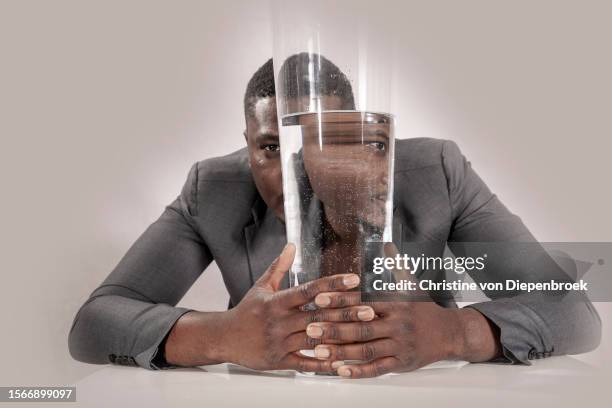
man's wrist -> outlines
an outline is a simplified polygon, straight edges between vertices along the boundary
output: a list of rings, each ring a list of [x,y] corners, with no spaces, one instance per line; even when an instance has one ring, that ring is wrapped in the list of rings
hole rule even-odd
[[[455,311],[459,322],[459,331],[454,350],[454,358],[471,362],[480,362],[489,361],[502,355],[501,345],[499,337],[499,329],[483,315],[475,309],[467,307]]]
[[[164,355],[168,364],[180,366],[191,366],[215,364],[228,361],[224,352],[225,346],[223,337],[225,333],[224,322],[226,312],[205,312],[191,311],[181,316],[171,330],[165,344]]]

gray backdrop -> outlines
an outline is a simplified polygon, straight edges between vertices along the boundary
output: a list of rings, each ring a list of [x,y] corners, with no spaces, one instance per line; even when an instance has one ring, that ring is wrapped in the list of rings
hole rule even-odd
[[[65,384],[99,368],[71,361],[65,338],[76,310],[132,243],[178,193],[192,162],[238,149],[243,145],[242,93],[250,76],[271,54],[271,41],[265,1],[166,1],[0,0],[0,266],[3,280],[0,288],[3,356],[0,385]],[[397,133],[402,138],[421,136],[454,139],[487,183],[542,241],[612,241],[612,194],[610,187],[612,60],[610,50],[612,2],[604,1],[405,1],[401,67],[405,75],[396,85],[401,95]],[[203,309],[224,309],[227,298],[217,269],[213,265],[182,301],[183,305]],[[604,318],[604,346],[581,359],[592,361],[611,360],[611,305],[598,304]]]

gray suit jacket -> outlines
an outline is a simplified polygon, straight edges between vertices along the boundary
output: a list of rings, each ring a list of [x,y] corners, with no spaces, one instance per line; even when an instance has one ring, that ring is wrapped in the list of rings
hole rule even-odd
[[[69,337],[69,349],[74,358],[83,362],[137,365],[151,369],[159,368],[153,363],[159,346],[177,319],[189,309],[174,307],[213,259],[217,262],[230,297],[230,307],[237,304],[280,252],[286,242],[284,226],[267,207],[259,195],[251,176],[246,148],[225,156],[203,160],[192,167],[180,195],[133,245],[108,277],[92,294],[76,315]],[[398,239],[403,241],[443,243],[454,241],[535,241],[533,237],[518,217],[512,214],[487,187],[470,166],[454,142],[424,138],[397,140],[395,158],[394,230],[401,231]],[[561,302],[542,301],[535,294],[495,299],[495,294],[489,294],[492,300],[471,305],[499,327],[506,361],[527,363],[529,359],[547,357],[554,354],[574,354],[594,349],[599,343],[602,322],[589,301],[568,300]],[[492,269],[498,275],[487,279],[527,278],[528,268],[506,271],[503,263]]]

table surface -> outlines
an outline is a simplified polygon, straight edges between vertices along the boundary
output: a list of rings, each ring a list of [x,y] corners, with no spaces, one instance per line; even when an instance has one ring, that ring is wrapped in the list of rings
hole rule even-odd
[[[547,406],[580,408],[585,407],[609,406],[608,387],[612,387],[612,370],[588,364],[571,357],[553,357],[534,361],[532,366],[444,362],[409,373],[393,374],[371,379],[350,380],[337,377],[311,376],[289,372],[257,372],[238,366],[225,364],[195,368],[150,371],[135,367],[111,366],[105,367],[76,383],[78,406],[198,407],[324,407],[328,406],[375,407],[463,407],[515,407]]]

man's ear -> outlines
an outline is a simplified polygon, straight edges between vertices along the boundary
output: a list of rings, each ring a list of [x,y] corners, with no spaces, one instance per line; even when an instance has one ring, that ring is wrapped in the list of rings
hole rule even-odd
[[[248,140],[246,128],[243,132],[243,136],[244,136],[246,142],[248,143]]]

